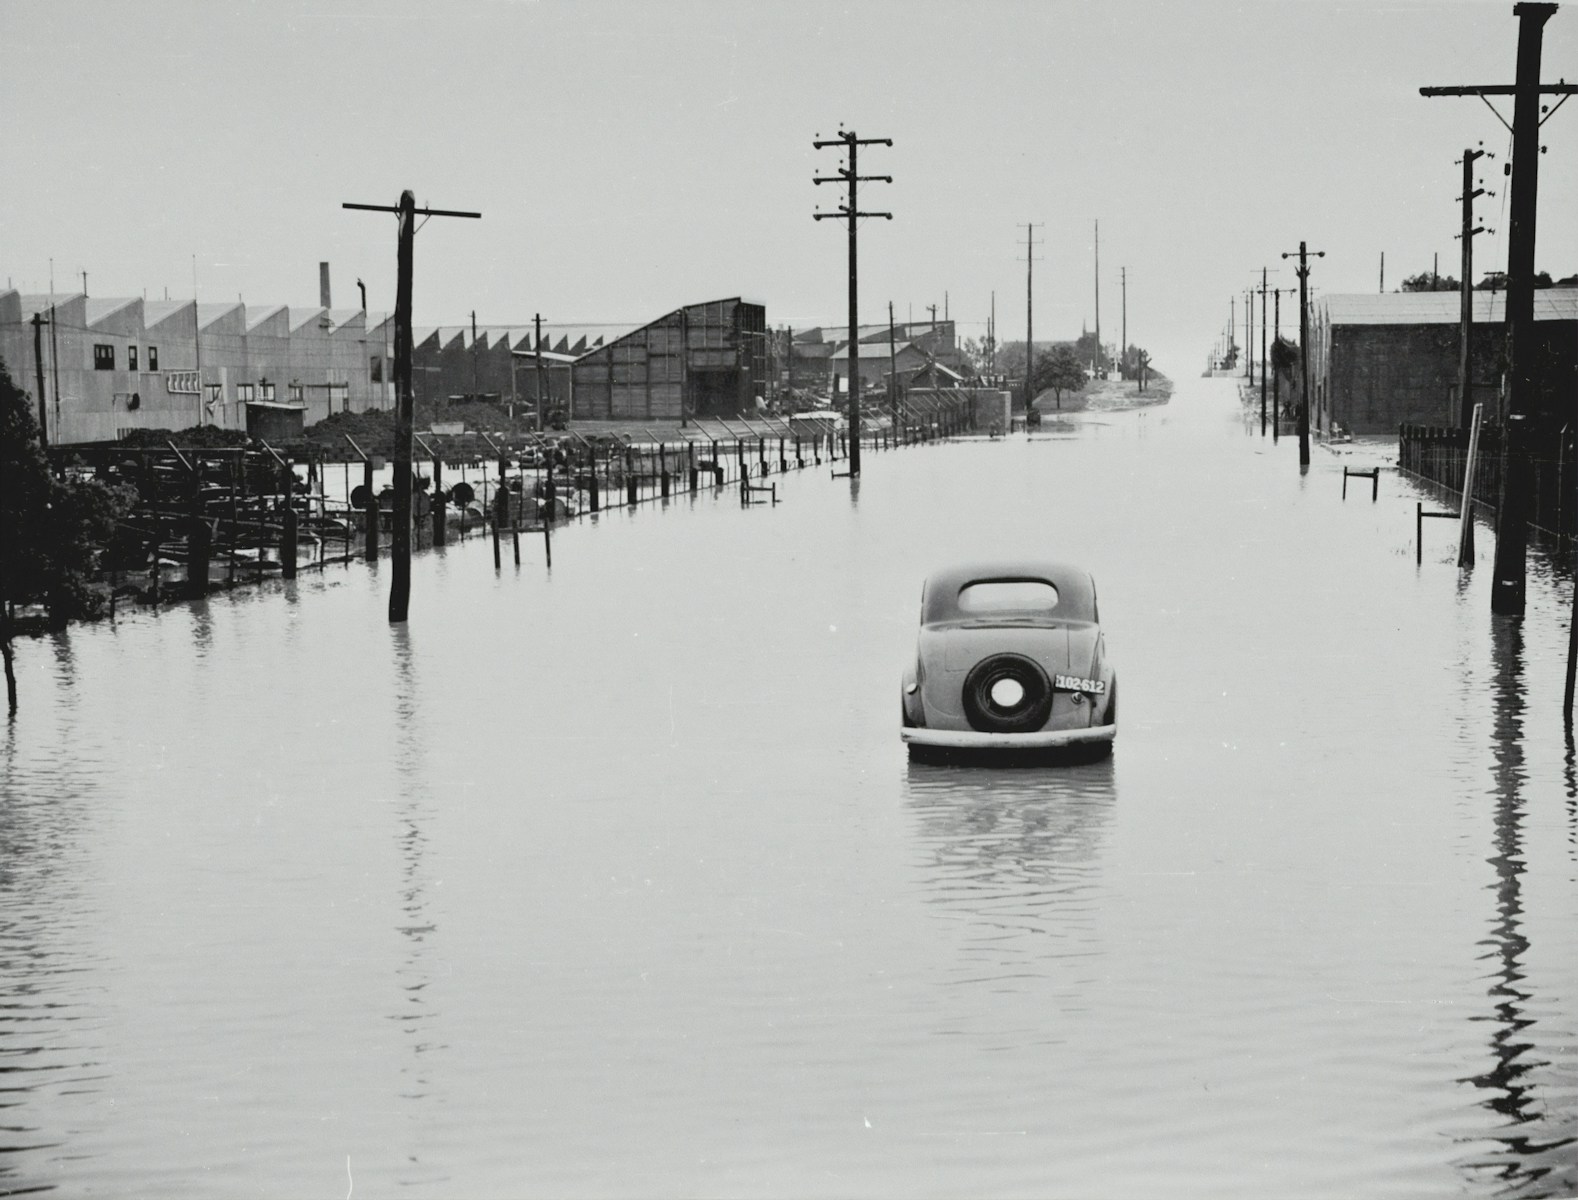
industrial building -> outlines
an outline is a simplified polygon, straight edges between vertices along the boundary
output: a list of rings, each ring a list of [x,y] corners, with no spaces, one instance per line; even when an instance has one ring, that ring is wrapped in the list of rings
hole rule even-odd
[[[765,307],[737,297],[684,306],[609,342],[578,355],[570,369],[572,395],[569,411],[574,418],[676,420],[692,417],[724,417],[752,411],[756,397],[769,397],[769,344]]]
[[[280,414],[296,414],[285,426],[313,422],[334,412],[391,407],[394,393],[386,365],[392,354],[393,330],[390,318],[326,306],[249,308],[246,304],[89,297],[83,294],[27,294],[0,290],[0,355],[17,385],[33,394],[42,368],[47,436],[52,444],[111,441],[130,428],[184,428],[201,423],[244,431],[263,422],[277,429]],[[41,322],[35,339],[34,316]]]
[[[201,424],[277,437],[340,412],[393,408],[393,318],[323,305],[306,307],[91,297],[81,294],[30,295],[0,290],[0,354],[17,384],[31,393],[43,368],[45,430],[52,445],[111,441],[136,428],[181,429]],[[413,332],[413,391],[419,402],[476,398],[590,419],[674,419],[747,413],[772,387],[765,307],[735,298],[683,306],[643,326],[587,325],[417,327]],[[34,315],[41,319],[38,356],[34,350]]]
[[[1402,423],[1456,427],[1460,422],[1459,369],[1461,302],[1458,292],[1401,292],[1369,294],[1336,294],[1322,297],[1312,306],[1310,376],[1313,426],[1325,432],[1337,427],[1352,434],[1395,433]],[[1534,296],[1541,388],[1536,413],[1550,415],[1558,427],[1571,419],[1572,398],[1578,388],[1578,288],[1537,289]],[[1475,291],[1472,295],[1471,351],[1473,399],[1485,403],[1487,417],[1497,416],[1506,351],[1505,292]]]
[[[900,384],[906,387],[923,378],[927,386],[947,386],[962,379],[964,360],[957,343],[954,321],[928,321],[860,326],[857,330],[859,372],[863,389],[885,387],[890,374],[896,374]],[[802,329],[792,335],[788,373],[792,386],[807,387],[836,394],[848,391],[850,338],[848,325]]]

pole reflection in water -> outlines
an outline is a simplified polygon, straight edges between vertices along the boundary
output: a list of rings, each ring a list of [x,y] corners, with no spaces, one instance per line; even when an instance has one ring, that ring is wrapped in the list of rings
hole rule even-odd
[[[1496,918],[1483,945],[1489,950],[1483,957],[1492,963],[1490,994],[1493,1011],[1470,1018],[1492,1024],[1489,1065],[1482,1073],[1460,1080],[1488,1093],[1481,1103],[1504,1120],[1489,1153],[1468,1159],[1463,1166],[1472,1179],[1488,1173],[1508,1187],[1507,1195],[1552,1195],[1551,1185],[1565,1191],[1578,1182],[1573,1150],[1578,1138],[1550,1127],[1548,1104],[1539,1096],[1540,1082],[1531,1074],[1552,1065],[1538,1050],[1525,969],[1530,944],[1524,930],[1523,880],[1527,774],[1523,747],[1525,711],[1521,620],[1493,617],[1492,638],[1493,756],[1494,856],[1486,860],[1495,870]]]
[[[434,1099],[432,1054],[447,1047],[434,1039],[433,1024],[438,1015],[430,1000],[435,971],[429,959],[437,926],[430,913],[431,896],[427,865],[430,785],[425,768],[430,755],[424,734],[422,694],[409,624],[396,624],[389,629],[394,670],[395,759],[398,791],[395,808],[397,849],[399,854],[399,915],[396,928],[406,947],[396,970],[398,1006],[391,1016],[410,1043],[411,1060],[399,1069],[405,1082],[400,1092],[402,1099],[418,1102],[412,1116],[420,1123],[428,1116],[422,1103]],[[428,1172],[419,1179],[404,1179],[408,1183],[441,1183],[447,1176]],[[413,1137],[410,1146],[422,1144],[422,1138]],[[418,1158],[411,1154],[409,1161],[415,1167]]]
[[[960,948],[950,987],[1005,996],[1022,994],[1078,1006],[1089,960],[1100,952],[1095,923],[1100,893],[1100,857],[1116,797],[1112,759],[1095,763],[1038,769],[908,765],[905,797],[919,821],[922,885],[939,918],[961,924]],[[1010,1040],[1021,1035],[1036,1041],[1060,1041],[1058,1026],[1038,1007],[1026,1010],[1023,1028],[991,1027],[990,1032]]]

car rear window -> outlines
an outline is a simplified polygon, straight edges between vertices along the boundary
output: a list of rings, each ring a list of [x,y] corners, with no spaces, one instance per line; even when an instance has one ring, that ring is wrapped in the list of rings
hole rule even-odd
[[[961,613],[973,616],[1009,614],[1039,614],[1051,612],[1058,604],[1059,596],[1056,587],[1043,580],[993,580],[972,583],[960,588],[956,605]]]

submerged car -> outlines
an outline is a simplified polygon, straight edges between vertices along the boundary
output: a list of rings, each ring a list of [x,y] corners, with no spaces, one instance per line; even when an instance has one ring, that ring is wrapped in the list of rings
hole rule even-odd
[[[924,582],[917,652],[902,681],[902,737],[913,752],[1026,751],[1051,752],[1081,748],[1097,753],[1109,752],[1117,731],[1117,678],[1107,659],[1098,614],[1095,582],[1087,571],[1065,564],[1036,560],[969,565],[936,571]]]

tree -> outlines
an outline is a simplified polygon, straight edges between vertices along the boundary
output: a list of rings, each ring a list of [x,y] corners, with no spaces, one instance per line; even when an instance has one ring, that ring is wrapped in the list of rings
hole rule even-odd
[[[1076,392],[1082,389],[1086,380],[1085,370],[1074,351],[1067,346],[1058,346],[1037,356],[1032,389],[1037,395],[1046,390],[1053,390],[1057,408],[1061,409],[1061,395],[1064,390]]]
[[[1402,282],[1400,290],[1406,292],[1456,291],[1460,288],[1459,281],[1450,276],[1440,276],[1430,272],[1422,272],[1416,275],[1405,278]]]
[[[108,541],[137,498],[130,488],[114,487],[92,479],[59,478],[51,473],[28,395],[17,386],[0,363],[0,608],[6,619],[6,636],[16,604],[44,604],[52,624],[62,626],[71,619],[97,615],[103,599],[90,585],[100,547]]]
[[[1505,272],[1499,271],[1492,271],[1486,273],[1481,282],[1475,286],[1475,290],[1502,291],[1507,290],[1507,277]],[[1534,274],[1533,285],[1537,290],[1554,286],[1551,277],[1548,272],[1541,272]]]

